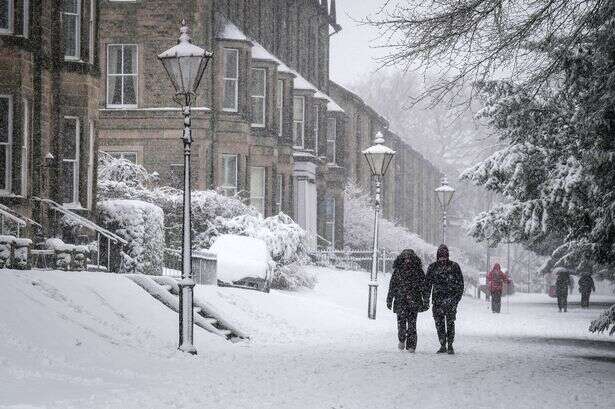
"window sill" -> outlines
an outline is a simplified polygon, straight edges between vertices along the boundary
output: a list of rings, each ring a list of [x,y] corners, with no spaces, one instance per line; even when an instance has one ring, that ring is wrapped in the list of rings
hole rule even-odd
[[[84,61],[80,58],[74,57],[66,57],[65,55],[64,60],[66,62],[84,64],[88,63]]]

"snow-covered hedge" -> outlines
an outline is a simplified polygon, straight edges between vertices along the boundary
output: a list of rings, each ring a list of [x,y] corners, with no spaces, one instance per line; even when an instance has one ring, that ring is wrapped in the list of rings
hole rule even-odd
[[[124,247],[124,252],[120,268],[120,273],[136,273],[154,275],[162,274],[164,247],[164,217],[162,209],[155,205],[137,200],[108,200],[98,203],[97,208],[100,223],[106,228],[112,231],[129,242]]]

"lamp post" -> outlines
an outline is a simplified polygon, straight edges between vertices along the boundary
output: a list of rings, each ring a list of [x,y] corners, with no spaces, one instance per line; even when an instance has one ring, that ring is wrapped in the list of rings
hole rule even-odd
[[[193,278],[191,264],[191,175],[190,162],[192,138],[191,133],[191,111],[190,107],[196,96],[196,92],[209,61],[213,57],[212,53],[192,44],[188,28],[184,19],[181,24],[179,41],[177,45],[161,53],[158,57],[166,71],[176,92],[174,100],[181,105],[184,118],[184,129],[181,137],[184,147],[184,184],[182,240],[182,274],[179,283],[179,350],[192,354],[197,354],[196,348],[193,343],[193,289],[195,285]]]
[[[446,244],[447,217],[447,211],[452,199],[455,192],[454,188],[448,185],[448,181],[445,175],[441,180],[441,186],[435,189],[435,192],[439,203],[442,209],[443,214],[442,223],[442,244]]]
[[[378,131],[374,141],[374,145],[366,149],[362,152],[369,166],[372,175],[375,179],[376,184],[375,201],[374,231],[373,240],[372,267],[370,276],[368,306],[368,319],[376,319],[376,312],[377,290],[378,285],[377,280],[377,265],[379,217],[380,209],[380,200],[381,180],[385,175],[391,161],[396,152],[384,145],[384,139],[382,133]]]

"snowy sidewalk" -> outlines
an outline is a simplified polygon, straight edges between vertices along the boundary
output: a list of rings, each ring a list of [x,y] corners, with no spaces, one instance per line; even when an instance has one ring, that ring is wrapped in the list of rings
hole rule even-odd
[[[367,274],[318,269],[320,282],[316,290],[293,293],[273,291],[269,294],[225,288],[197,288],[196,297],[205,297],[251,335],[251,343],[232,346],[196,329],[198,357],[188,357],[174,351],[176,316],[124,277],[103,274],[15,273],[0,275],[4,292],[0,312],[0,408],[116,408],[121,409],[196,408],[388,408],[611,408],[615,379],[615,343],[612,337],[590,334],[586,328],[599,311],[573,308],[566,314],[559,314],[553,301],[545,296],[514,296],[504,314],[492,315],[486,302],[465,298],[460,305],[455,356],[435,355],[437,343],[430,311],[420,315],[418,350],[414,355],[396,351],[395,315],[382,307],[388,285],[385,278],[380,286],[378,320],[366,320]]]

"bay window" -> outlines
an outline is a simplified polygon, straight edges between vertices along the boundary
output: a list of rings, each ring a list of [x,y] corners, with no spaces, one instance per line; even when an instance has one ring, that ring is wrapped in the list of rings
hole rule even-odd
[[[224,195],[231,197],[236,195],[238,190],[238,155],[224,154],[222,157],[222,183],[221,187]]]
[[[315,104],[314,109],[314,121],[313,125],[314,139],[314,151],[316,156],[318,156],[318,152],[319,150],[318,146],[319,142],[319,106]]]
[[[13,130],[13,113],[12,96],[8,95],[0,95],[0,194],[11,194],[12,165],[11,160],[12,156]]]
[[[223,104],[223,110],[230,112],[238,112],[238,93],[239,71],[239,50],[235,49],[230,49],[224,48],[223,59],[224,66],[223,71],[224,75],[223,79],[224,83]]]
[[[107,106],[112,108],[117,107],[137,107],[137,85],[138,73],[137,50],[137,45],[133,44],[114,44],[108,45],[107,54]]]
[[[79,60],[80,56],[81,8],[81,0],[63,0],[63,11],[62,15],[63,21],[64,33],[65,59],[72,60]]]
[[[284,84],[283,80],[278,80],[277,95],[277,102],[278,124],[278,136],[283,136],[283,126],[284,118],[283,114],[284,104]]]
[[[80,125],[78,117],[66,116],[63,121],[63,132],[62,145],[63,153],[62,157],[63,173],[63,183],[64,189],[63,202],[65,205],[80,206],[79,199],[79,175],[80,141]]]
[[[252,114],[252,126],[257,127],[264,128],[266,123],[266,69],[254,68],[252,71],[251,82]]]
[[[13,0],[0,0],[0,34],[12,34],[13,32],[14,5]]]
[[[21,195],[25,197],[27,196],[29,171],[29,150],[30,128],[30,108],[28,100],[24,98],[22,101],[23,110],[22,125],[22,137],[21,156],[20,160],[21,170],[20,178],[21,180],[20,187]]]
[[[250,167],[250,204],[263,215],[265,215],[265,167]]]
[[[294,146],[298,148],[304,148],[304,134],[305,112],[305,98],[302,96],[297,96],[293,98],[293,136]]]
[[[327,123],[327,157],[328,163],[332,164],[336,164],[336,148],[337,126],[337,122],[335,118],[328,118]]]

